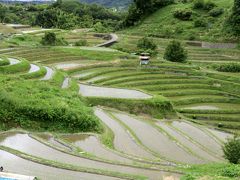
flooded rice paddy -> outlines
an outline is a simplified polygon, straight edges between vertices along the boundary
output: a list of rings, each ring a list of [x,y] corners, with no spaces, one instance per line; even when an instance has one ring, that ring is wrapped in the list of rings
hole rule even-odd
[[[40,70],[40,67],[34,64],[30,64],[30,68],[28,72],[28,73],[32,73],[36,72]]]
[[[91,97],[99,97],[114,98],[131,99],[147,99],[152,98],[152,96],[136,90],[121,89],[115,88],[110,88],[102,87],[92,86],[81,84],[80,85],[80,89],[79,93],[84,96]]]
[[[0,139],[0,145],[12,148],[22,152],[42,158],[62,163],[69,164],[82,167],[97,169],[106,170],[116,172],[127,173],[137,175],[141,175],[149,177],[151,179],[162,179],[162,177],[167,175],[171,175],[172,173],[163,172],[158,170],[154,170],[138,168],[131,167],[125,166],[115,165],[98,161],[91,160],[89,159],[71,155],[57,150],[43,144],[32,138],[27,134],[17,133],[11,133],[13,132],[9,133],[1,134]],[[12,171],[17,171],[15,170],[19,167],[16,167],[16,169],[12,169]]]
[[[199,146],[191,141],[190,139],[186,137],[181,135],[178,131],[174,130],[174,128],[171,128],[170,124],[173,122],[162,122],[158,121],[156,124],[163,129],[171,136],[175,138],[176,140],[186,147],[192,151],[193,154],[197,156],[204,160],[205,163],[213,161],[215,162],[220,160],[215,157],[214,157]]]
[[[101,109],[96,109],[94,114],[114,132],[114,145],[116,149],[127,154],[140,157],[153,159],[155,158],[153,155],[137,144],[136,140],[130,135],[130,132],[129,132],[121,126],[118,122],[113,119]]]
[[[46,67],[45,67],[47,71],[47,72],[43,78],[39,80],[49,80],[53,77],[54,73],[54,70],[52,68]]]
[[[161,156],[173,161],[188,163],[202,163],[202,161],[198,158],[190,154],[183,149],[163,133],[161,132],[157,129],[149,124],[138,119],[137,119],[125,114],[115,113],[113,115],[125,124],[132,129],[132,130],[144,145]]]
[[[74,68],[79,66],[82,64],[78,63],[61,63],[63,64],[58,64],[54,66],[58,69],[62,69],[65,70],[70,68]]]
[[[88,180],[113,180],[117,180],[118,178],[111,177],[94,174],[79,172],[61,169],[48,166],[36,163],[26,160],[14,155],[4,151],[0,150],[1,167],[2,166],[3,166],[5,172],[9,172],[14,173],[26,175],[35,176],[42,180],[59,180],[59,178],[66,180],[77,180],[81,179]]]
[[[206,148],[213,153],[221,157],[223,156],[222,148],[220,144],[216,142],[217,141],[202,130],[199,128],[188,123],[184,122],[174,121],[171,125],[175,128],[177,129],[189,137],[193,140],[201,145]]]
[[[60,138],[62,138],[67,141],[73,144],[81,149],[86,152],[96,156],[100,158],[102,158],[113,161],[117,161],[127,163],[132,163],[132,161],[119,155],[120,154],[115,153],[111,150],[103,146],[97,137],[93,135],[81,134],[76,134],[72,135],[65,135]]]
[[[240,104],[224,103],[197,103],[199,104],[184,105],[179,108],[181,108],[185,109],[202,110],[234,110],[232,109],[237,110],[240,108]]]
[[[14,65],[20,63],[20,60],[13,58],[8,58],[10,65]]]
[[[68,88],[71,80],[70,78],[66,77],[63,82],[62,86],[60,86],[64,89]]]

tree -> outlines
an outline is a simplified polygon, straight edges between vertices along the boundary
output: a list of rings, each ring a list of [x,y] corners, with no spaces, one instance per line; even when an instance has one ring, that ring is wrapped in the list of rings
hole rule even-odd
[[[57,38],[55,33],[53,32],[46,32],[43,38],[42,39],[41,43],[44,45],[56,45],[57,43]]]
[[[148,50],[153,50],[153,51],[157,49],[157,45],[151,40],[145,37],[141,39],[138,41],[137,47],[140,49],[146,50],[150,49]]]
[[[35,24],[42,27],[47,28],[52,28],[69,29],[75,27],[78,21],[76,16],[72,14],[67,13],[59,9],[45,9],[45,10],[37,14]]]
[[[8,9],[4,6],[0,4],[0,22],[3,23],[6,16],[7,10]]]
[[[179,41],[174,41],[176,40],[172,41],[171,41],[167,47],[165,51],[164,58],[164,59],[175,62],[183,62],[187,60],[187,52],[184,48]]]
[[[235,164],[240,163],[240,138],[235,136],[234,138],[228,140],[224,145],[223,149],[225,158],[230,162]]]
[[[232,12],[230,16],[227,21],[227,24],[229,24],[231,28],[233,33],[239,36],[240,36],[240,0],[234,0],[234,5],[232,9]]]

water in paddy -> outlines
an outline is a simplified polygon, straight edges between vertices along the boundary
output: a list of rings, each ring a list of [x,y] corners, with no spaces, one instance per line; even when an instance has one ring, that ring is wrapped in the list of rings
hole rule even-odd
[[[208,106],[210,105],[206,106],[208,105],[204,106],[193,106],[195,107],[183,108],[186,109],[199,110],[219,110],[219,108],[214,106]]]
[[[80,134],[77,134],[73,135],[66,135],[62,136],[63,139],[79,147],[83,150],[100,158],[108,159],[109,160],[123,162],[127,163],[131,163],[132,161],[117,154],[110,150],[106,148],[100,143],[98,138],[92,135]]]
[[[54,66],[58,69],[67,69],[76,67],[82,64],[76,63],[61,63],[63,64],[58,64]]]
[[[115,165],[92,160],[75,156],[56,150],[39,142],[38,141],[31,138],[26,134],[16,133],[6,133],[0,135],[0,145],[12,148],[28,154],[32,155],[46,159],[67,164],[69,164],[82,167],[98,169],[117,172],[133,174],[137,175],[141,175],[149,177],[151,179],[162,179],[163,176],[168,175],[174,175],[178,176],[177,174],[171,173],[154,170],[145,169],[129,167],[125,166]]]
[[[73,75],[74,78],[82,78],[89,75],[95,73],[93,72],[84,72],[86,73],[81,73]]]
[[[216,155],[217,155],[220,157],[224,156],[223,155],[222,149],[220,144],[216,142],[213,138],[199,128],[196,127],[190,124],[185,122],[175,121],[171,123],[171,125],[179,130],[185,134],[196,142],[200,144]]]
[[[99,109],[96,109],[95,111],[95,115],[101,120],[113,131],[114,135],[114,146],[116,149],[121,151],[130,155],[136,156],[144,158],[148,158],[152,159],[156,158],[153,155],[146,151],[140,146],[136,143],[134,139],[127,130],[122,127],[119,123],[106,114],[103,110]]]
[[[10,63],[10,65],[14,65],[20,63],[20,60],[13,58],[8,58],[8,59]]]
[[[234,136],[232,134],[226,133],[218,130],[212,129],[208,129],[211,133],[223,142],[227,142],[225,141],[229,138],[232,138]]]
[[[55,139],[55,138],[50,135],[46,134],[37,134],[39,135],[35,135],[37,136],[48,142],[53,145],[68,151],[72,151],[72,149],[70,147],[66,146],[61,143],[60,143],[56,140]]]
[[[149,95],[139,91],[135,90],[122,89],[114,88],[106,88],[102,87],[90,86],[82,84],[80,84],[80,89],[79,93],[83,95],[83,96],[92,97],[106,97],[111,98],[109,97],[115,98],[132,99],[148,99],[152,97],[152,96]]]
[[[200,103],[196,104],[186,105],[180,106],[180,108],[189,109],[194,109],[198,110],[198,107],[200,107],[199,110],[218,110],[222,109],[227,110],[239,110],[240,108],[240,104],[224,103]],[[210,109],[207,109],[208,108]]]
[[[40,67],[34,64],[30,64],[30,68],[28,72],[28,73],[32,73],[36,72],[40,70]]]
[[[97,76],[88,80],[87,81],[87,82],[91,82],[94,83],[94,81],[95,81],[106,78],[106,76]]]
[[[144,145],[153,151],[170,160],[186,163],[203,163],[200,159],[196,157],[191,155],[187,152],[178,146],[177,144],[164,134],[160,132],[154,127],[147,123],[137,119],[125,114],[118,113],[114,113],[115,118],[116,117],[130,128],[132,129],[132,130]]]
[[[53,77],[54,73],[54,70],[48,67],[45,67],[47,71],[47,72],[43,78],[39,80],[49,80]]]
[[[69,84],[71,80],[70,78],[65,78],[63,82],[62,87],[64,89],[69,87]]]
[[[100,47],[80,47],[80,49],[85,50],[97,51],[110,52],[117,52],[117,50],[108,48]]]
[[[156,124],[163,129],[170,135],[176,139],[179,142],[190,149],[194,154],[201,157],[201,159],[202,159],[206,160],[204,162],[214,161],[218,161],[220,160],[216,158],[211,155],[204,150],[199,146],[195,144],[186,137],[180,134],[180,133],[169,126],[172,122],[164,122],[158,121]]]
[[[56,168],[36,163],[26,160],[14,155],[4,151],[0,150],[0,154],[1,166],[5,167],[4,168],[4,171],[7,172],[26,175],[31,176],[35,176],[42,180],[59,180],[59,176],[61,179],[68,180],[77,180],[81,179],[88,180],[97,180],[101,179],[105,180],[119,179],[117,178],[109,177],[105,176],[87,173],[85,173],[73,171],[61,169]]]

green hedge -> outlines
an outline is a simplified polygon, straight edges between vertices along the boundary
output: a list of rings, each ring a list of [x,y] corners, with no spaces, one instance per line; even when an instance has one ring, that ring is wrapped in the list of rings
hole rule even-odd
[[[169,100],[161,96],[154,96],[153,98],[144,100],[123,99],[111,98],[107,98],[93,97],[87,98],[87,101],[90,105],[95,106],[99,105],[108,107],[115,108],[122,111],[126,111],[133,114],[140,114],[142,113],[150,115],[156,118],[160,118],[172,116],[175,116],[175,112],[172,105]]]

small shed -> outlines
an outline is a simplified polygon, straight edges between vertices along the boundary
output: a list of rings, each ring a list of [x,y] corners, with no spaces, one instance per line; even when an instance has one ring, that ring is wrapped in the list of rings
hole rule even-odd
[[[150,54],[148,53],[141,53],[139,57],[140,63],[140,65],[145,65],[149,64],[150,60]]]

